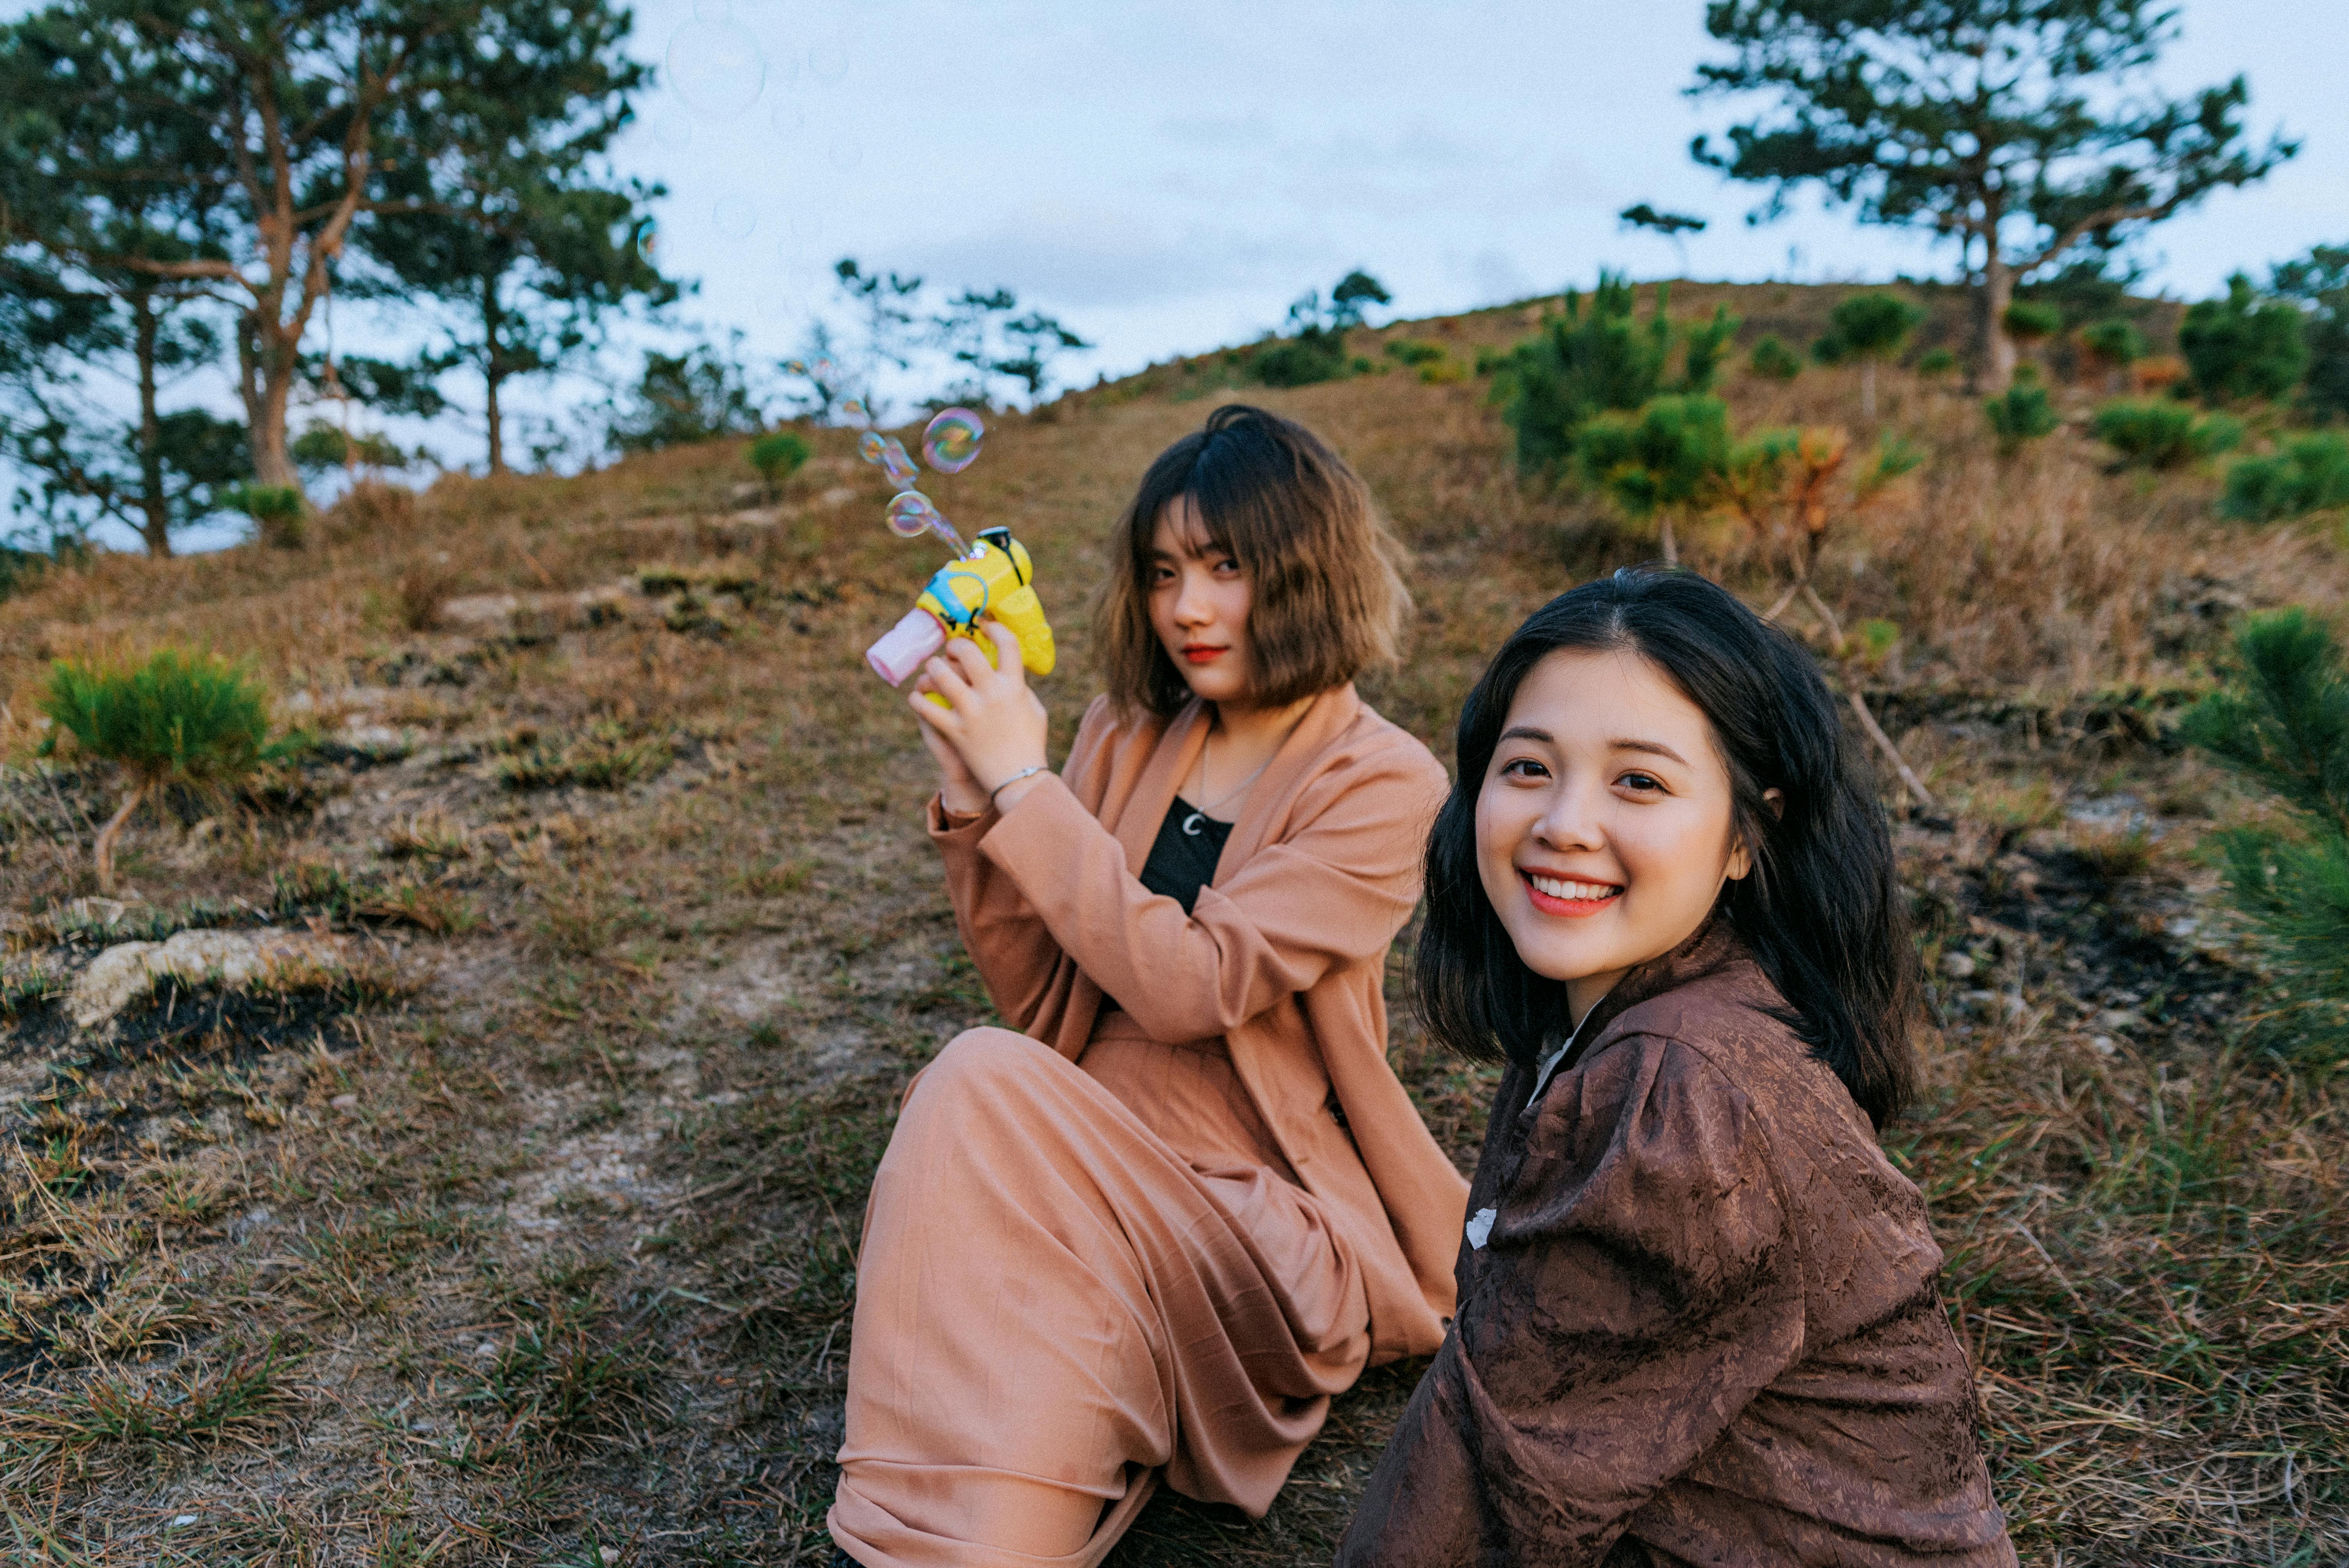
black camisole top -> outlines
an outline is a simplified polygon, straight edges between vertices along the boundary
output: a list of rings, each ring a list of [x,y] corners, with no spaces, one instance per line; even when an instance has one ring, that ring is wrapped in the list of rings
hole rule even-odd
[[[1186,914],[1192,913],[1199,890],[1209,882],[1233,824],[1207,818],[1178,796],[1161,825],[1139,879],[1152,892],[1177,899]]]

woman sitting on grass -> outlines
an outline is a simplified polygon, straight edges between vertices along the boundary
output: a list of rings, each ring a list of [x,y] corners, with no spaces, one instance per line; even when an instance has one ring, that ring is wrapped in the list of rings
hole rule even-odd
[[[828,1524],[847,1559],[870,1565],[1094,1564],[1135,1518],[1159,1472],[1185,1494],[1263,1513],[1337,1394],[1371,1364],[1435,1349],[1453,1301],[1448,1271],[1466,1191],[1388,1067],[1381,981],[1389,944],[1417,901],[1419,849],[1445,783],[1427,748],[1361,702],[1351,677],[1391,655],[1409,602],[1362,481],[1309,431],[1264,411],[1226,407],[1153,463],[1112,539],[1112,571],[1092,625],[1109,691],[1088,709],[1061,776],[1046,771],[1046,710],[1025,685],[1015,642],[998,627],[994,666],[966,639],[930,660],[910,707],[943,776],[929,818],[964,942],[1009,1027],[959,1035],[914,1084],[875,1179],[862,1238],[839,1488]]]
[[[1458,776],[1430,841],[1416,981],[1433,1031],[1469,1056],[1506,1058],[1458,1249],[1458,1315],[1381,1461],[1339,1556],[1349,1568],[1516,1564],[2012,1564],[2015,1560],[1976,1444],[1977,1400],[1968,1364],[1937,1297],[1940,1262],[1919,1191],[1881,1153],[1875,1135],[1911,1089],[1914,959],[1884,819],[1812,661],[1722,589],[1689,574],[1625,572],[1560,595],[1510,636],[1472,694],[1457,726]]]

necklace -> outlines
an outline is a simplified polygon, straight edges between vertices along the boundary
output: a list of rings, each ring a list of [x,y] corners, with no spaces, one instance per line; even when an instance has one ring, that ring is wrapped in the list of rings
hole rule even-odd
[[[1186,836],[1200,836],[1206,814],[1224,805],[1246,789],[1268,766],[1273,758],[1269,757],[1236,786],[1209,805],[1195,809],[1183,820],[1182,829]],[[1203,745],[1200,764],[1200,776],[1204,793],[1208,781],[1209,745]]]

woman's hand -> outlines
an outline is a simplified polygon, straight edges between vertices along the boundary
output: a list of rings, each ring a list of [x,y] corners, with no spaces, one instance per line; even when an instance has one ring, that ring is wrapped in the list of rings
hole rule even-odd
[[[909,701],[945,776],[942,796],[947,809],[967,815],[984,810],[989,799],[1005,810],[1037,780],[1037,774],[1003,787],[1023,769],[1046,766],[1048,712],[1026,685],[1018,639],[1011,632],[990,620],[982,626],[997,649],[994,667],[968,638],[950,638],[940,653],[927,661]],[[949,706],[942,709],[927,699],[933,692]]]

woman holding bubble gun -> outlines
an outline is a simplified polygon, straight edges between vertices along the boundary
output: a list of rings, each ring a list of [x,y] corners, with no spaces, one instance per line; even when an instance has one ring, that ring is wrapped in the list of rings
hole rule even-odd
[[[1628,1568],[1694,1563],[2007,1568],[2017,1561],[1984,1470],[1973,1377],[1937,1294],[1940,1259],[1919,1191],[1877,1141],[1914,1083],[1915,960],[1883,810],[1810,656],[1722,589],[1689,573],[1627,571],[1572,590],[1536,613],[1502,646],[1464,706],[1457,729],[1458,775],[1429,842],[1415,985],[1436,1036],[1470,1056],[1506,1061],[1458,1246],[1456,1316],[1375,1470],[1338,1557],[1341,1568]]]
[[[839,1487],[828,1523],[845,1560],[878,1568],[1084,1568],[1105,1556],[1157,1483],[1261,1515],[1338,1394],[1374,1365],[1440,1344],[1466,1190],[1387,1065],[1382,977],[1389,945],[1417,902],[1419,848],[1445,781],[1431,754],[1355,695],[1354,675],[1391,656],[1408,606],[1392,544],[1359,478],[1309,431],[1267,412],[1226,406],[1154,462],[1117,529],[1092,630],[1109,690],[1090,707],[1062,770],[1048,770],[1046,709],[1026,685],[1019,640],[1001,617],[947,641],[924,661],[908,705],[941,773],[928,816],[964,944],[1007,1023],[957,1036],[912,1085],[875,1180],[862,1239]]]

